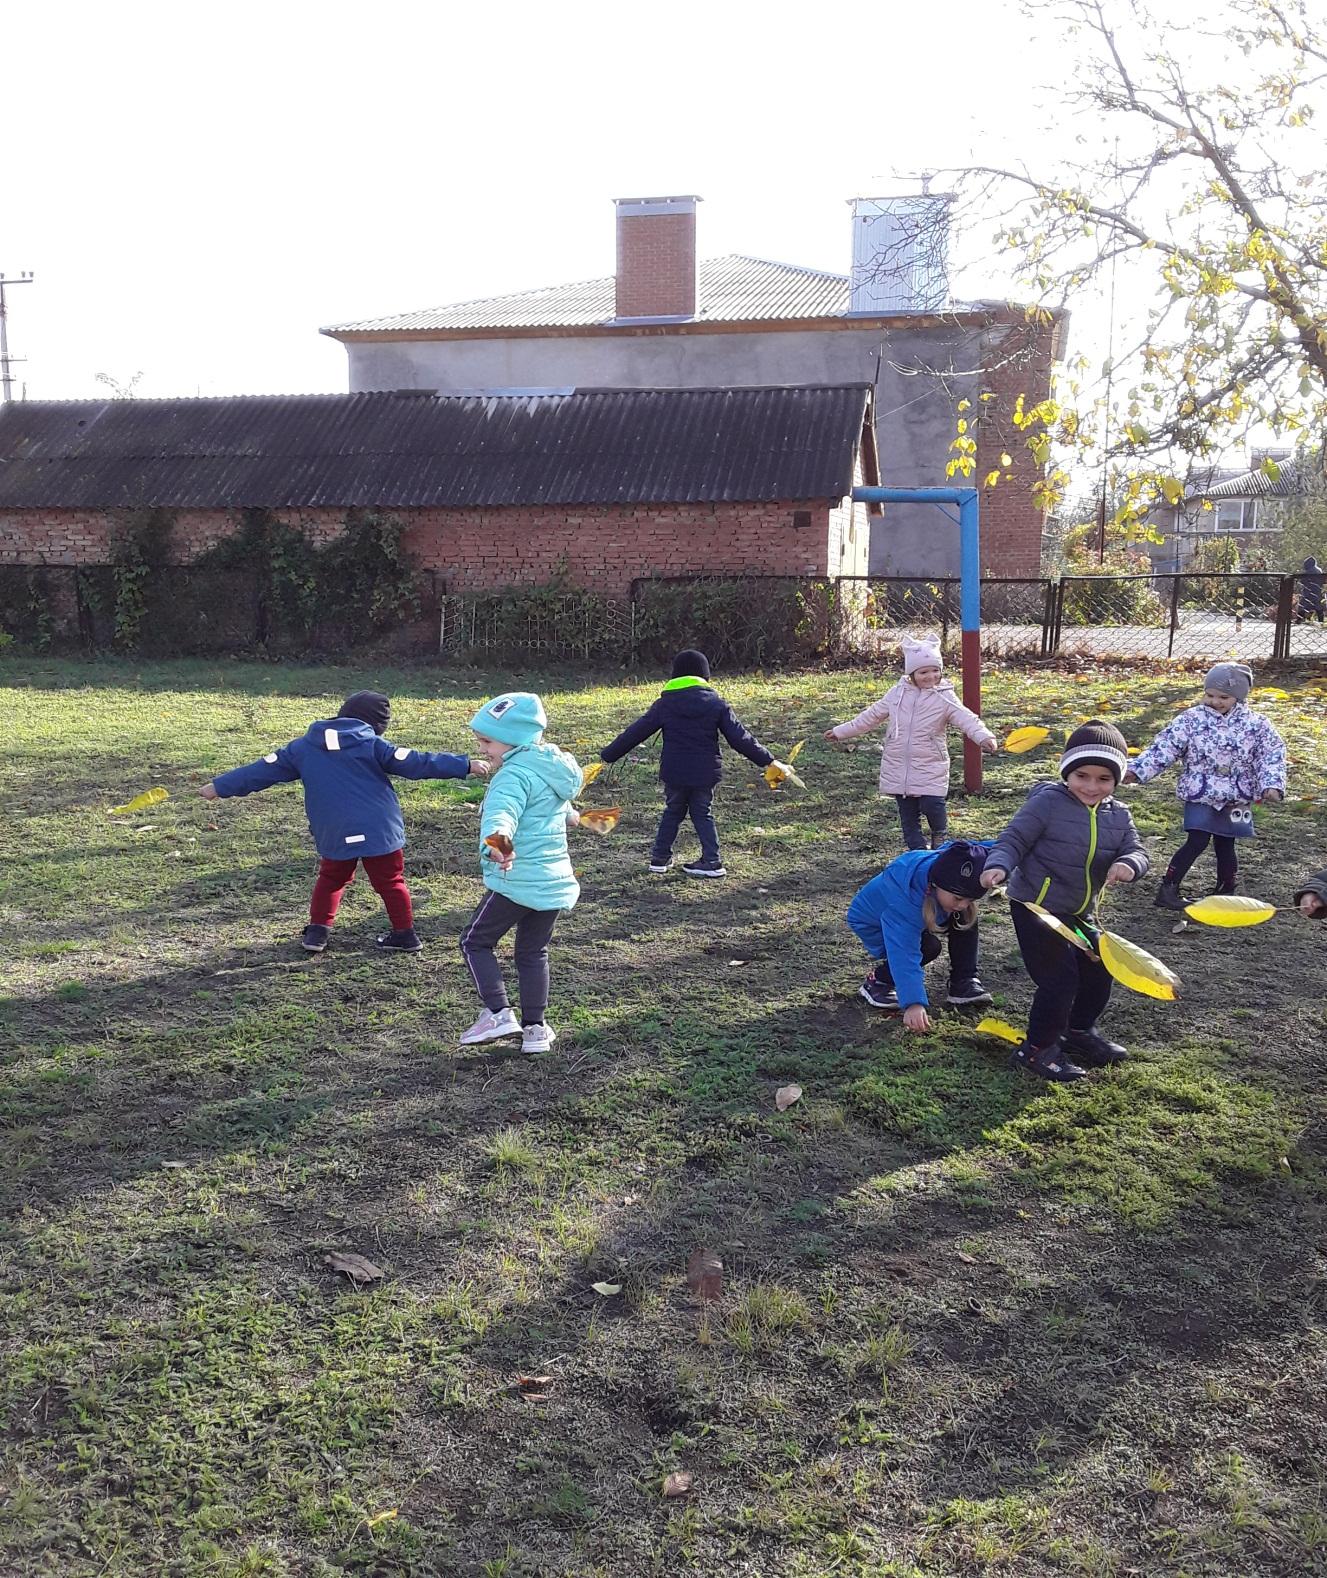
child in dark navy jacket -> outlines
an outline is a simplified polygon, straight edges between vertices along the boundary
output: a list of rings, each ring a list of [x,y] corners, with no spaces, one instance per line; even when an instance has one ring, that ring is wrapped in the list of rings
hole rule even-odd
[[[947,942],[950,970],[947,1000],[952,1005],[988,1004],[993,1000],[976,975],[979,949],[977,902],[986,893],[980,880],[990,844],[962,842],[949,843],[939,851],[911,850],[895,859],[856,894],[846,914],[847,924],[862,941],[875,966],[858,993],[875,1008],[903,1011],[906,1028],[922,1032],[930,1029],[929,1001],[924,981],[924,966],[938,957]]]
[[[709,685],[710,666],[705,654],[690,648],[676,654],[671,678],[650,708],[600,752],[602,761],[613,764],[645,740],[662,730],[663,738],[660,774],[666,800],[650,859],[650,872],[663,873],[670,868],[674,842],[685,817],[689,814],[701,845],[701,859],[683,865],[685,874],[706,879],[726,876],[711,808],[714,791],[722,776],[720,733],[733,749],[763,768],[775,763],[774,757],[737,719],[730,705]]]
[[[301,944],[308,952],[323,952],[343,895],[361,860],[371,883],[385,905],[392,930],[377,937],[379,948],[417,953],[423,946],[414,929],[412,902],[403,874],[404,818],[388,774],[411,779],[463,778],[469,774],[488,776],[488,762],[459,755],[422,752],[390,744],[382,736],[390,720],[390,701],[380,693],[362,690],[348,697],[335,718],[313,723],[305,735],[253,763],[222,774],[198,791],[207,800],[242,796],[297,779],[303,781],[306,813],[321,861]]]

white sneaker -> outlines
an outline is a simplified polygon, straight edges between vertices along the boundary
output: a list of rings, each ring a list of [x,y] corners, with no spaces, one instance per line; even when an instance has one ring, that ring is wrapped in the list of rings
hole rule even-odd
[[[557,1038],[556,1032],[545,1023],[537,1023],[523,1027],[521,1051],[525,1053],[536,1053],[548,1050]]]
[[[497,1013],[484,1010],[472,1026],[463,1032],[459,1039],[460,1045],[473,1045],[521,1034],[521,1026],[513,1010],[509,1007]]]

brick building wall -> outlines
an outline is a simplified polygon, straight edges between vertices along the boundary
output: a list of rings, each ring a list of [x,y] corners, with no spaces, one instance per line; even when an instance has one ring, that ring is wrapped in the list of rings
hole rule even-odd
[[[624,598],[636,577],[693,573],[811,575],[838,573],[837,536],[833,563],[828,552],[840,518],[825,500],[644,506],[567,506],[496,509],[407,509],[389,512],[406,522],[405,547],[419,567],[436,571],[452,592],[488,590],[515,584],[541,584],[564,570],[574,585]],[[38,512],[0,511],[0,564],[94,565],[109,562],[114,526],[103,512],[47,510]],[[222,510],[186,510],[178,513],[173,557],[186,563],[238,528],[236,514]],[[343,530],[344,509],[275,511],[280,519],[303,528],[317,542],[327,542]],[[795,525],[796,516],[810,519],[808,525]]]

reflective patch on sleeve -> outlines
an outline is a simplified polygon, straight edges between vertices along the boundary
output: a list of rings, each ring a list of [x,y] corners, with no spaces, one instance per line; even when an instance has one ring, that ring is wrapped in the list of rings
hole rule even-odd
[[[339,740],[336,729],[328,728],[325,731],[325,746],[330,751],[339,751],[340,747]]]
[[[398,747],[394,752],[394,758],[398,761],[403,761],[412,753],[411,749]]]
[[[366,835],[347,835],[344,841],[348,844],[354,844],[366,841]]]
[[[278,760],[278,756],[276,752],[270,752],[262,759],[269,764],[275,764]]]

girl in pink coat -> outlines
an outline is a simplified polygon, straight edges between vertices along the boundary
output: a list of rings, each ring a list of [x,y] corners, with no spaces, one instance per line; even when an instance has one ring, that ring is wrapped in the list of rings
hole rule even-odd
[[[952,684],[944,678],[940,645],[934,637],[903,641],[904,677],[854,719],[826,730],[825,739],[845,740],[887,725],[879,778],[879,793],[896,798],[906,847],[913,850],[928,848],[920,821],[924,815],[931,831],[930,848],[938,848],[945,841],[950,765],[947,731],[955,726],[987,752],[997,749],[995,737],[977,715],[959,703]]]

